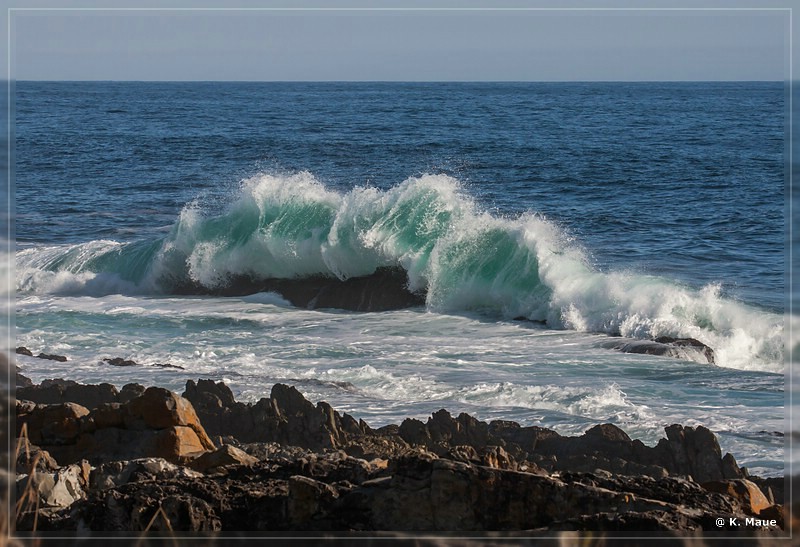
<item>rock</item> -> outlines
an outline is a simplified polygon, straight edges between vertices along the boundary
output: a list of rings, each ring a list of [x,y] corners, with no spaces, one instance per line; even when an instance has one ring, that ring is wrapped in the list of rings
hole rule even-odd
[[[775,504],[763,509],[759,512],[758,517],[763,520],[775,520],[780,529],[785,529],[785,519],[784,506],[779,504]]]
[[[33,385],[31,379],[23,375],[20,371],[21,369],[17,366],[15,366],[15,384],[14,384],[17,388],[22,387],[29,387]]]
[[[171,430],[164,438],[165,442],[170,443],[165,439],[172,439],[179,445],[187,447],[196,443],[200,450],[214,450],[214,445],[202,426],[198,417],[189,401],[163,388],[149,387],[141,396],[131,400],[124,407],[125,411],[123,415],[126,427],[130,429],[150,428],[155,429],[167,429]],[[195,436],[189,435],[187,430],[191,430]]]
[[[230,465],[244,465],[249,466],[255,464],[258,460],[242,450],[230,445],[225,445],[211,452],[207,452],[191,462],[191,468],[204,473],[214,469]]]
[[[17,398],[43,404],[56,404],[69,402],[76,403],[90,409],[103,403],[116,402],[118,398],[118,391],[112,384],[102,383],[98,385],[84,385],[70,380],[54,379],[52,380],[45,380],[39,385],[17,387]]]
[[[19,354],[28,356],[33,357],[33,353],[27,348],[23,346],[21,346],[16,348],[16,354]]]
[[[236,403],[234,396],[229,387],[222,382],[215,383],[213,380],[205,379],[199,379],[196,384],[193,380],[187,381],[183,396],[197,406],[195,402],[203,398],[207,398],[201,405],[206,406],[221,408],[233,407]]]
[[[131,383],[123,386],[123,387],[119,394],[118,398],[120,403],[125,403],[129,401],[142,395],[145,391],[145,387],[139,384],[135,383]]]
[[[48,451],[44,450],[30,442],[27,437],[17,438],[17,443],[16,474],[22,474],[29,475],[35,472],[54,472],[59,468],[58,464]]]
[[[295,387],[277,383],[273,388],[269,398],[263,398],[253,405],[235,402],[229,389],[221,383],[217,384],[208,380],[195,383],[189,380],[184,391],[185,397],[196,405],[198,415],[209,433],[215,437],[230,435],[245,443],[260,442],[276,442],[309,448],[317,450],[338,448],[346,444],[352,434],[347,431],[367,431],[354,420],[345,420],[325,402],[315,405],[305,399]]]
[[[214,444],[205,432],[190,403],[176,394],[160,388],[149,388],[140,396],[124,404],[114,403],[101,404],[92,412],[78,404],[36,405],[31,403],[17,402],[18,435],[24,427],[31,442],[47,450],[60,462],[71,463],[86,458],[93,462],[144,457],[162,457],[176,463],[196,457],[201,452],[214,449]]]
[[[369,275],[341,280],[335,277],[317,275],[300,278],[274,279],[255,279],[245,276],[233,276],[228,278],[228,283],[225,287],[211,288],[189,282],[171,288],[172,294],[211,294],[223,296],[240,296],[262,292],[276,292],[295,306],[310,309],[333,308],[357,311],[383,311],[421,306],[425,305],[425,294],[409,291],[407,272],[398,268],[378,268],[375,272]]]
[[[720,447],[716,438],[712,432],[703,426],[687,427],[675,424],[664,428],[668,439],[659,441],[656,449],[672,460],[665,466],[673,473],[691,476],[698,482],[718,481],[734,473],[735,461],[731,465],[730,460],[734,456],[729,456],[727,464],[723,466]],[[743,477],[741,471],[737,478]]]
[[[757,477],[751,477],[749,480],[756,484],[759,488],[772,503],[782,505],[789,502],[785,494],[786,478],[784,477],[761,478]]]
[[[715,363],[714,352],[709,346],[693,338],[677,338],[664,336],[655,339],[655,343],[666,344],[681,348],[691,348],[701,353],[711,365]]]
[[[290,526],[295,529],[305,529],[312,530],[329,529],[330,523],[326,520],[327,514],[326,508],[331,506],[333,501],[339,497],[336,489],[325,483],[307,477],[295,475],[289,478],[288,484],[289,490],[287,502],[287,514]]]
[[[65,403],[54,405],[35,405],[29,412],[25,412],[27,409],[18,405],[17,424],[17,437],[21,436],[24,427],[28,438],[33,443],[40,446],[49,445],[58,445],[69,444],[75,441],[81,430],[81,418],[89,414],[89,410],[74,403]]]
[[[748,514],[758,516],[764,510],[773,505],[766,497],[756,484],[746,479],[734,479],[732,480],[712,481],[701,483],[706,490],[723,494],[737,500]]]
[[[164,481],[182,479],[198,479],[202,477],[202,473],[169,462],[162,458],[142,458],[129,461],[118,461],[105,463],[96,467],[91,473],[89,482],[92,490],[101,490],[120,487],[130,482],[145,481]]]
[[[41,359],[52,360],[61,362],[65,362],[67,361],[67,357],[61,355],[51,354],[39,353],[36,357]]]
[[[601,347],[612,349],[626,353],[647,354],[652,355],[673,357],[673,358],[704,363],[714,364],[715,360],[713,349],[697,340],[690,338],[659,337],[654,340],[645,340],[621,338],[614,339],[601,343]]]
[[[114,366],[126,367],[131,366],[140,366],[140,364],[132,360],[126,360],[117,356],[116,358],[104,358],[102,361]]]
[[[67,507],[76,501],[85,497],[85,490],[88,484],[88,478],[89,466],[85,462],[81,464],[74,464],[59,469],[53,473],[46,473],[36,472],[29,475],[21,475],[17,482],[17,497],[24,504],[30,505],[38,503],[33,499],[37,496],[39,504],[49,507]]]

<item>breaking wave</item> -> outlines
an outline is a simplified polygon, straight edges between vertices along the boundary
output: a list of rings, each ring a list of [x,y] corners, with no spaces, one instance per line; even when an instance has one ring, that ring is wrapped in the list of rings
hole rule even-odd
[[[236,276],[257,279],[329,276],[342,280],[368,275],[380,268],[401,268],[407,273],[409,290],[426,293],[426,308],[438,312],[474,312],[546,322],[549,327],[643,338],[666,336],[697,339],[715,350],[717,365],[782,372],[784,364],[784,317],[723,297],[718,284],[695,289],[669,279],[629,272],[602,272],[593,267],[583,249],[571,241],[558,226],[534,213],[506,219],[480,210],[455,179],[444,175],[427,175],[409,179],[387,191],[362,186],[343,193],[328,189],[307,172],[289,175],[260,175],[243,181],[236,196],[220,211],[211,212],[195,203],[186,204],[167,237],[130,243],[102,240],[70,245],[28,247],[17,252],[17,291],[22,294],[170,294],[174,288],[188,282],[212,290],[222,288]]]

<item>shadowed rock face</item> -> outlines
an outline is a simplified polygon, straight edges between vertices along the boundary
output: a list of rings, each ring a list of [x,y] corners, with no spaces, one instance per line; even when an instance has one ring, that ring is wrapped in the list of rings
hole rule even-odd
[[[185,283],[171,288],[175,294],[207,294],[219,296],[241,296],[263,292],[275,292],[295,306],[310,309],[331,308],[365,312],[394,310],[425,305],[425,294],[409,291],[406,271],[399,268],[379,268],[373,274],[341,280],[334,277],[319,275],[290,279],[254,279],[244,276],[231,277],[225,287],[210,289],[198,284]]]

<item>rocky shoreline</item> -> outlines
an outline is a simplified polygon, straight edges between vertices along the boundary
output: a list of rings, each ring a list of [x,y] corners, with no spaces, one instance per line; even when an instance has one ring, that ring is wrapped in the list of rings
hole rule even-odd
[[[596,425],[580,436],[565,437],[549,429],[506,421],[482,422],[465,413],[455,417],[442,409],[424,421],[412,419],[377,429],[322,402],[313,405],[294,387],[276,383],[269,396],[252,405],[236,401],[226,384],[204,379],[188,381],[182,395],[160,388],[129,384],[119,390],[110,384],[84,385],[66,380],[47,380],[36,386],[18,373],[15,408],[16,440],[17,531],[85,533],[157,531],[219,533],[234,532],[461,532],[510,531],[538,535],[562,531],[591,531],[784,537],[793,513],[787,509],[785,479],[752,477],[730,454],[722,454],[714,433],[703,427],[669,426],[656,446],[650,448],[612,424]]]

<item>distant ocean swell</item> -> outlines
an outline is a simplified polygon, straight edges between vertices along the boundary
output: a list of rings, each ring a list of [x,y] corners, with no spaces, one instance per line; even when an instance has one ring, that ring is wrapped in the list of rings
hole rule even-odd
[[[423,292],[427,309],[436,312],[475,312],[506,319],[522,317],[547,323],[549,327],[612,334],[635,338],[692,337],[714,348],[718,365],[781,372],[784,365],[784,317],[722,297],[718,286],[712,284],[697,290],[663,278],[627,272],[601,272],[591,266],[584,251],[552,223],[532,213],[505,219],[480,211],[455,179],[439,174],[409,179],[386,191],[370,188],[355,188],[346,193],[330,190],[305,171],[292,175],[261,175],[244,181],[235,197],[220,211],[209,211],[195,203],[186,204],[167,237],[127,243],[99,240],[73,245],[39,246],[22,249],[17,253],[17,290],[21,295],[60,294],[100,296],[110,294],[169,294],[182,284],[192,283],[212,290],[222,288],[235,276],[257,279],[329,276],[343,280],[371,274],[380,268],[402,268],[407,274],[409,290]]]

